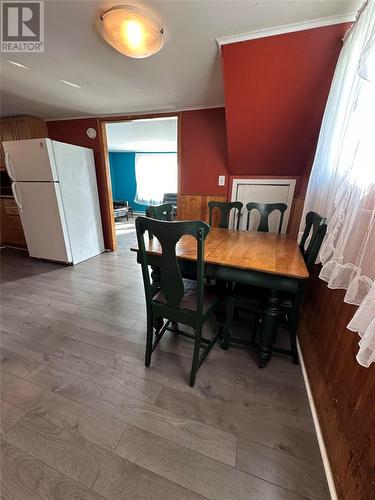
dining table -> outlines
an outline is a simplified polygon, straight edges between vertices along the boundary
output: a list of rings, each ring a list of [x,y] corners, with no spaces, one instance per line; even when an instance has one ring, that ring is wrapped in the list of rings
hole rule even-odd
[[[239,230],[212,227],[205,240],[204,260],[206,277],[212,280],[238,283],[260,287],[266,289],[266,298],[259,340],[259,366],[263,367],[268,363],[272,356],[276,334],[278,329],[281,314],[280,303],[280,294],[285,293],[291,296],[301,295],[309,275],[304,259],[295,237],[289,234],[285,234]],[[194,263],[197,258],[197,248],[196,239],[190,235],[184,235],[176,245],[176,256],[185,270],[190,269],[194,273]],[[145,244],[149,262],[152,267],[151,277],[156,287],[160,281],[159,267],[162,254],[162,248],[156,237],[145,236]],[[132,251],[138,252],[138,248],[132,247]]]

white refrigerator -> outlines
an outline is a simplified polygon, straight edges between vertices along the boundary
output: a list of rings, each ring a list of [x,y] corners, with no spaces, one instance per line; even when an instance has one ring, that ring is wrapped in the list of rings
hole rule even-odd
[[[104,247],[93,152],[89,149],[44,138],[15,141],[4,141],[5,162],[8,174],[12,180],[12,189],[15,201],[18,206],[30,257],[75,264],[104,252]]]

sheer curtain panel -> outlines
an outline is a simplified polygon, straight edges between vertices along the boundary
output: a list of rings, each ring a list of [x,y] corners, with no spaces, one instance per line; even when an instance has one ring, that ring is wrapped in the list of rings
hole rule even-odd
[[[361,337],[357,359],[360,364],[367,367],[375,360],[375,158],[375,1],[370,0],[363,8],[354,26],[347,35],[337,65],[325,111],[305,201],[303,216],[301,222],[301,233],[304,225],[304,217],[308,211],[314,210],[327,218],[328,225],[327,234],[322,246],[319,258],[322,265],[320,278],[326,281],[329,287],[346,289],[345,302],[360,306],[347,328],[359,333]]]

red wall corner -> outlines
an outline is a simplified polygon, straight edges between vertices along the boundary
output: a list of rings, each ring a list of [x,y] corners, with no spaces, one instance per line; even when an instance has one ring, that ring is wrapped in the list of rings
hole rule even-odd
[[[227,162],[227,146],[225,112],[223,107],[181,112],[181,158],[180,181],[180,194],[220,195],[226,197],[229,181]],[[218,186],[218,175],[226,175],[226,181],[225,186]]]

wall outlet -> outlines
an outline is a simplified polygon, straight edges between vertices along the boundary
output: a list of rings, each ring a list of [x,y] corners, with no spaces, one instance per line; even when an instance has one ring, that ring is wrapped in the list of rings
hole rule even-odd
[[[224,175],[220,175],[218,178],[218,185],[220,186],[224,186],[225,184],[225,177]]]

